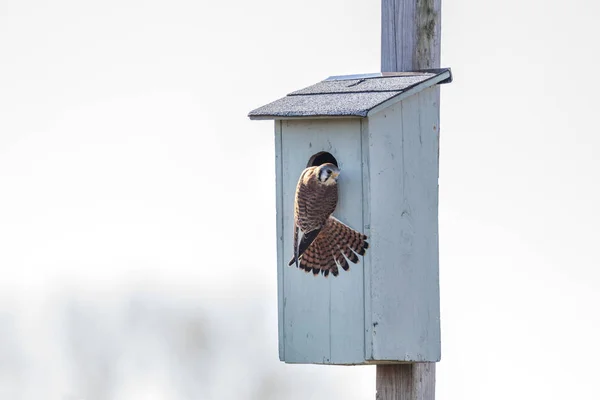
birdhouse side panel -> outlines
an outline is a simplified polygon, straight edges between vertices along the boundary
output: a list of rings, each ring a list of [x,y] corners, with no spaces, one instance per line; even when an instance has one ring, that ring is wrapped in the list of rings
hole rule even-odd
[[[366,357],[373,361],[400,361],[411,362],[438,361],[440,356],[438,241],[438,140],[439,110],[437,105],[439,89],[435,87],[423,91],[369,117],[369,183],[370,187],[371,279],[366,298],[371,330],[366,348],[372,352]]]
[[[290,120],[281,122],[281,174],[281,209],[279,215],[282,233],[278,272],[281,284],[279,294],[280,342],[283,346],[283,361],[290,363],[353,364],[364,363],[364,314],[363,259],[357,264],[350,264],[350,271],[345,271],[340,268],[339,277],[315,275],[287,265],[293,254],[293,230],[294,198],[297,182],[310,157],[321,151],[329,152],[336,158],[341,172],[338,182],[339,197],[335,217],[357,230],[363,231],[363,208],[361,119],[318,119],[314,120]]]
[[[275,140],[275,161],[276,183],[276,237],[277,259],[277,282],[278,304],[278,352],[280,361],[284,361],[284,342],[282,339],[284,330],[283,321],[283,302],[279,300],[283,298],[283,274],[279,272],[284,263],[283,254],[284,256],[283,247],[284,243],[283,238],[283,194],[282,173],[283,169],[282,150],[282,121],[275,121],[275,130],[274,134]]]

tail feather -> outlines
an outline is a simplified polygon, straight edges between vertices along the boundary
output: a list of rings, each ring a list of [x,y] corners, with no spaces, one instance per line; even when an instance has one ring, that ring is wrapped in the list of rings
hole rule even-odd
[[[347,247],[343,249],[343,252],[346,258],[353,263],[358,263],[358,256],[348,247]]]
[[[305,253],[299,260],[299,268],[305,270],[305,272],[310,272],[315,264],[315,260],[314,255],[312,252],[307,254]]]
[[[358,263],[359,259],[358,255],[363,256],[367,248],[369,247],[366,236],[354,230],[333,217],[330,217],[323,228],[299,257],[299,267],[307,272],[313,272],[314,276],[320,273],[327,277],[330,273],[335,276],[339,274],[338,266],[345,270],[349,269],[349,261],[353,263]],[[294,263],[294,259],[291,260],[290,265]]]
[[[318,275],[322,267],[322,256],[320,246],[320,242],[318,241],[313,241],[314,245],[313,246],[315,254],[315,264],[312,269],[312,272],[314,276]]]

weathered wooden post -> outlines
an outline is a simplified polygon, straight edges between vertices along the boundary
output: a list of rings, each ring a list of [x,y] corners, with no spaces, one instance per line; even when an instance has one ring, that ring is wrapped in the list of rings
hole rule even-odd
[[[382,0],[381,72],[439,68],[440,64],[441,20],[441,0]],[[433,400],[435,396],[435,363],[408,363],[410,364],[378,365],[376,378],[377,400]],[[435,93],[437,112],[439,116],[439,89],[435,88]]]
[[[279,331],[279,357],[283,362],[349,365],[377,364],[377,399],[432,400],[434,395],[435,364],[440,358],[439,276],[438,259],[438,213],[439,85],[451,81],[450,69],[431,68],[433,62],[427,52],[418,49],[428,48],[422,40],[433,41],[440,11],[425,6],[411,9],[411,19],[420,13],[435,16],[423,31],[423,39],[416,33],[409,38],[415,43],[415,53],[410,56],[408,71],[331,77],[250,112],[250,119],[267,119],[275,121]],[[336,277],[312,276],[286,264],[293,254],[293,224],[294,194],[298,178],[305,167],[331,162],[340,167],[338,206],[333,216],[368,236],[370,247],[359,263]],[[398,70],[404,63],[382,51],[382,69]],[[382,41],[382,46],[392,46],[396,55],[408,54],[396,48],[397,29],[387,26],[394,35]],[[411,71],[414,60],[427,60],[416,64],[427,70]],[[396,21],[397,13],[389,14],[384,10],[383,17]]]

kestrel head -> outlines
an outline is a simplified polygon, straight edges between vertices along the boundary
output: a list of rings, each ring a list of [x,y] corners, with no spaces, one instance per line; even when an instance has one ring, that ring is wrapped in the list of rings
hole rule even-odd
[[[317,174],[319,182],[328,185],[336,184],[340,171],[338,167],[331,163],[326,163],[319,166],[317,170]]]

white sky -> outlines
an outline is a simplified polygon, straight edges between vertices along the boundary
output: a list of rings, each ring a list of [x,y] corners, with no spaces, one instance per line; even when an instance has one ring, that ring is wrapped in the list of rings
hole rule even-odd
[[[288,366],[277,361],[273,134],[271,122],[250,122],[245,115],[249,110],[331,75],[379,70],[379,1],[307,0],[301,3],[274,1],[107,1],[101,2],[4,0],[0,5],[0,362],[0,399],[289,399],[374,398],[375,367]],[[458,0],[443,2],[442,64],[453,68],[454,82],[443,87],[440,174],[440,251],[442,306],[442,361],[438,367],[437,395],[441,399],[599,399],[600,391],[595,381],[600,357],[600,259],[598,252],[600,216],[600,142],[597,118],[599,82],[593,68],[599,63],[599,3],[587,0],[482,2]]]

